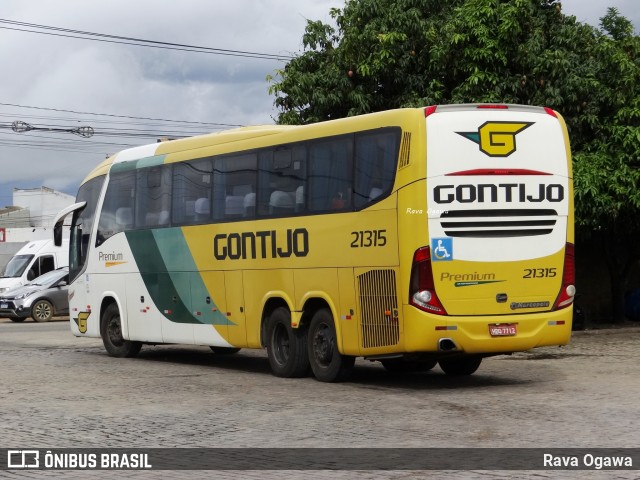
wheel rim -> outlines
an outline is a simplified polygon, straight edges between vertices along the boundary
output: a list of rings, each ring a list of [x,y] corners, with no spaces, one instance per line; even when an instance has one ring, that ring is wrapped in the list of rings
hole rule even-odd
[[[329,326],[324,323],[318,326],[314,332],[313,337],[312,345],[314,357],[319,365],[327,367],[330,364],[333,357],[333,344],[331,332]]]
[[[275,360],[281,365],[286,364],[290,355],[290,345],[288,333],[286,329],[283,325],[279,324],[275,326],[272,336],[272,347]]]
[[[39,302],[35,307],[35,315],[38,321],[39,320],[47,320],[50,318],[51,314],[51,308],[49,304],[45,302]]]
[[[110,342],[115,346],[120,346],[123,344],[123,340],[121,328],[120,323],[120,316],[115,316],[108,322],[107,329],[107,334]]]

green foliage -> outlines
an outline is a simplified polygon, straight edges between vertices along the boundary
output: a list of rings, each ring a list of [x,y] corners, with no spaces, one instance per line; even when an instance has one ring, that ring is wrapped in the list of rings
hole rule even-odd
[[[640,234],[640,40],[633,32],[632,23],[611,7],[601,21],[601,29],[578,23],[574,17],[563,15],[559,0],[347,0],[344,8],[330,11],[336,26],[309,21],[303,39],[305,51],[268,79],[279,111],[278,122],[284,124],[303,124],[394,108],[468,102],[500,102],[549,106],[561,112],[568,125],[574,157],[575,202],[578,225],[586,232],[613,232],[634,239]],[[631,251],[636,247],[621,247]]]

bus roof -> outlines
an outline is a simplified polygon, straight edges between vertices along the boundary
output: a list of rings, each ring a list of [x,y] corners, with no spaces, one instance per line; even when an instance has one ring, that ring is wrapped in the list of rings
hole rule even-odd
[[[390,110],[304,125],[294,126],[268,125],[241,127],[208,134],[175,140],[159,142],[135,147],[121,151],[108,158],[99,165],[84,179],[83,183],[97,176],[106,174],[113,163],[136,160],[155,156],[177,154],[194,150],[203,149],[203,156],[207,156],[206,150],[215,149],[217,153],[225,153],[256,148],[272,144],[290,143],[322,136],[336,135],[350,130],[355,131],[372,129],[387,125],[400,125],[407,126],[408,121],[414,127],[417,119],[424,121],[424,107]],[[242,148],[237,148],[237,142],[243,142]],[[280,137],[275,142],[273,136]]]
[[[297,126],[268,125],[250,126],[236,128],[182,139],[158,142],[131,148],[121,151],[103,161],[84,179],[83,184],[90,179],[108,172],[112,164],[158,156],[176,154],[171,161],[178,161],[183,156],[194,157],[186,152],[202,149],[202,156],[209,156],[208,150],[215,151],[215,154],[252,149],[271,144],[290,143],[317,137],[340,134],[350,130],[355,131],[378,128],[382,126],[392,125],[416,127],[416,121],[424,121],[426,113],[451,111],[472,110],[479,108],[493,108],[497,105],[477,104],[461,104],[457,105],[439,105],[435,107],[424,107],[397,109]],[[500,105],[501,107],[511,109],[543,109],[518,105]],[[242,148],[237,147],[238,142],[242,142]],[[274,136],[280,137],[275,141]]]

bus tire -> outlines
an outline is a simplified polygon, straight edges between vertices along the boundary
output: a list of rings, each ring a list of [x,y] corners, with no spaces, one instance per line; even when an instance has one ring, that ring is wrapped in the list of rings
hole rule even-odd
[[[210,348],[214,354],[219,355],[229,355],[237,353],[241,350],[240,348],[232,347],[228,347],[210,346]]]
[[[138,354],[142,346],[141,342],[125,340],[122,335],[120,312],[116,304],[112,302],[105,310],[101,318],[100,331],[104,346],[110,356],[122,358],[127,357],[133,357]]]
[[[308,349],[310,365],[316,379],[323,382],[336,382],[345,381],[351,373],[355,362],[355,357],[351,356],[343,355],[338,351],[336,337],[336,332],[332,314],[328,309],[324,308],[315,312],[312,318],[308,335]]]
[[[267,321],[267,340],[266,344],[269,363],[274,375],[279,377],[290,378],[306,376],[309,368],[309,362],[306,347],[306,341],[303,329],[293,329],[291,325],[291,316],[289,310],[284,307],[277,307],[270,315]]]
[[[35,322],[46,322],[50,321],[53,317],[54,310],[52,303],[45,299],[41,299],[37,301],[32,305],[31,316]]]
[[[439,360],[439,364],[444,373],[450,376],[461,376],[473,374],[479,367],[482,361],[482,356],[467,356],[448,358]]]
[[[420,361],[416,360],[406,360],[402,358],[393,358],[391,359],[381,360],[381,363],[388,372],[397,373],[409,373],[429,371],[437,365],[437,361],[431,360],[424,360]]]

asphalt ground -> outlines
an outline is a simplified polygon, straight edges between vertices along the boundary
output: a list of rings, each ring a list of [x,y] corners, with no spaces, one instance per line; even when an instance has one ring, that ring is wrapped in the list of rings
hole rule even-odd
[[[575,332],[569,346],[547,347],[513,355],[487,358],[472,377],[446,377],[438,367],[420,374],[391,375],[377,363],[359,359],[349,382],[327,385],[312,378],[276,379],[270,372],[265,350],[244,350],[233,356],[215,356],[208,348],[177,345],[144,347],[136,359],[118,359],[107,356],[100,339],[73,338],[65,321],[16,323],[0,318],[0,404],[2,448],[72,449],[87,448],[257,448],[497,448],[638,448],[640,419],[640,326]],[[639,471],[556,470],[512,471],[496,469],[488,471],[381,471],[275,470],[212,471],[0,471],[2,478],[86,478],[88,473],[94,478],[301,478],[362,479],[467,478],[640,478]]]

